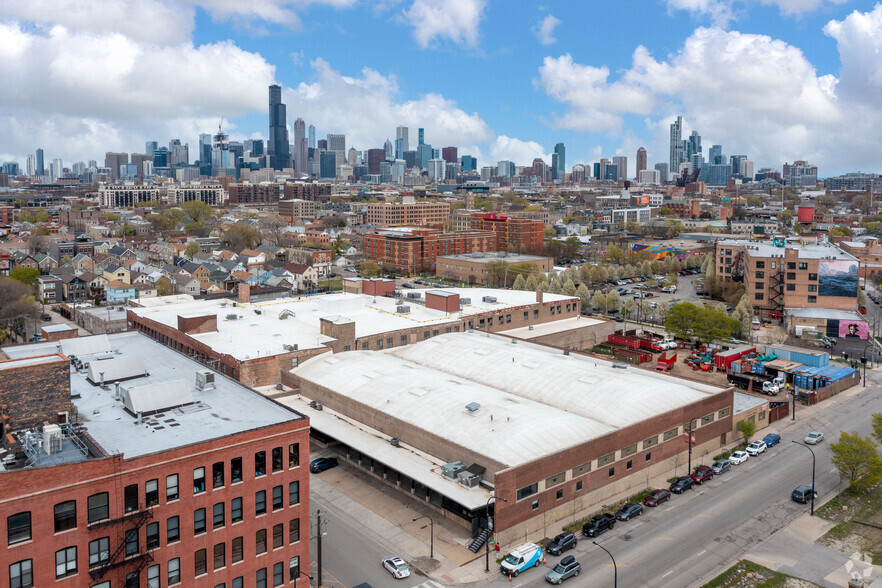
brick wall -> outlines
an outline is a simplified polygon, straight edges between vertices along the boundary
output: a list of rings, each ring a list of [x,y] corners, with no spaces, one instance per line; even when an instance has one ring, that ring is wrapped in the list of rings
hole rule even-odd
[[[200,316],[178,316],[178,330],[187,334],[197,334],[217,331],[217,315],[213,314],[208,314]]]
[[[48,341],[59,341],[64,339],[77,338],[79,333],[79,332],[75,327],[68,330],[47,332],[45,329],[41,329],[41,336]]]
[[[57,412],[70,411],[70,366],[69,359],[60,353],[46,363],[17,367],[3,367],[14,365],[16,360],[0,362],[0,404],[4,418],[4,430],[15,430],[39,426],[45,421],[52,423],[57,422]]]

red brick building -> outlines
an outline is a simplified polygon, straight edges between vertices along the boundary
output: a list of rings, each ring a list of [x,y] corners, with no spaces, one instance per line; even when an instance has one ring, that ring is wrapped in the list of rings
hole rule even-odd
[[[57,586],[115,588],[134,586],[267,586],[293,583],[293,573],[309,567],[309,420],[135,332],[62,341],[71,357],[106,366],[103,371],[104,386],[77,370],[69,374],[68,401],[74,395],[68,423],[59,423],[54,405],[45,413],[41,429],[5,430],[4,449],[9,451],[0,479],[0,520],[5,527],[6,546],[0,559],[1,572],[14,586]],[[14,361],[28,363],[27,356],[55,349],[55,343],[3,348]],[[55,364],[38,362],[29,368],[37,379]],[[138,374],[137,361],[130,361],[137,355],[147,359],[147,373]],[[59,354],[67,368],[69,357]],[[251,418],[242,421],[243,410]]]
[[[496,213],[472,213],[471,218],[471,229],[492,232],[496,238],[496,250],[538,254],[542,251],[543,239],[543,224],[539,221],[523,218],[507,216]]]
[[[478,252],[496,251],[497,238],[494,233],[487,231],[464,231],[452,233],[444,233],[440,230],[427,228],[405,228],[372,233],[365,236],[365,255],[367,259],[378,262],[388,271],[392,271],[408,275],[425,271],[434,272],[437,257],[442,256]]]
[[[330,200],[332,192],[332,185],[325,183],[287,182],[283,186],[285,200],[297,199],[315,202],[327,200]]]
[[[228,203],[232,205],[254,205],[277,204],[280,198],[280,185],[273,183],[265,182],[260,184],[240,183],[231,183],[229,186],[229,196]]]

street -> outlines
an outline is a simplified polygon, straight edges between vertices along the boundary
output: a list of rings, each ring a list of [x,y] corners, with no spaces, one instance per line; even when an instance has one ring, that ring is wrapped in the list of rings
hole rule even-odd
[[[870,413],[882,411],[880,386],[850,391],[820,406],[798,410],[796,422],[788,420],[774,424],[783,439],[778,445],[683,495],[674,495],[670,501],[629,522],[620,522],[597,540],[616,557],[619,586],[647,586],[670,587],[699,586],[727,566],[759,547],[762,542],[810,508],[792,501],[789,494],[796,485],[811,483],[812,458],[808,450],[791,442],[802,441],[809,430],[823,431],[826,440],[814,447],[817,460],[816,483],[820,500],[845,488],[831,462],[829,443],[837,441],[840,430],[856,430],[863,435],[871,433]],[[370,521],[356,520],[342,512],[335,512],[332,496],[313,495],[313,512],[320,507],[332,520],[324,546],[325,586],[349,588],[363,581],[375,586],[392,586],[392,579],[379,562],[386,555],[399,555],[409,560],[424,554],[404,552],[393,537],[379,535]],[[569,586],[613,586],[613,569],[609,556],[582,536],[577,547],[564,555],[574,555],[584,566],[580,577],[566,581]],[[544,582],[544,573],[561,558],[548,556],[546,565],[525,572],[510,584],[492,563],[490,576],[477,585],[533,586]],[[440,583],[414,575],[395,584],[405,588],[419,587],[436,588]]]

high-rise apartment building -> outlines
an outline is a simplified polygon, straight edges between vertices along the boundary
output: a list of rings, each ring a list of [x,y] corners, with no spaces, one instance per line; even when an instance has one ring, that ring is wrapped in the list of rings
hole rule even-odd
[[[676,119],[670,126],[670,153],[669,160],[670,170],[679,170],[680,163],[686,161],[682,138],[682,117],[678,115]]]
[[[423,143],[417,146],[416,163],[421,169],[428,169],[429,162],[433,157],[433,150],[431,145]]]
[[[308,145],[309,149],[316,149],[316,130],[314,125],[309,125],[308,130]]]
[[[44,152],[42,148],[38,148],[36,151],[36,175],[45,175],[44,156]]]
[[[296,172],[303,174],[308,174],[308,144],[306,136],[306,125],[302,118],[297,118],[294,123],[294,145],[295,149],[294,158],[294,168]]]
[[[724,157],[722,151],[722,145],[716,144],[711,147],[708,153],[708,164],[721,164],[726,163],[723,161]]]
[[[386,154],[384,149],[376,148],[368,149],[367,159],[368,174],[375,175],[380,174],[380,163],[386,160]]]
[[[110,174],[112,179],[117,180],[120,178],[120,166],[129,164],[129,157],[128,153],[123,153],[107,152],[105,156],[105,167],[110,168]]]
[[[418,145],[423,145],[424,143],[424,128],[418,128]]]
[[[200,165],[205,166],[210,165],[212,158],[212,134],[204,133],[199,135],[199,152],[198,156]],[[153,153],[153,151],[147,151],[147,153]]]
[[[510,177],[514,176],[515,168],[514,162],[506,160],[498,161],[497,166],[496,175],[501,178],[506,177]]]
[[[555,176],[560,179],[563,179],[565,175],[566,163],[565,147],[564,143],[560,142],[554,145],[554,152],[557,156],[557,164],[554,168]]]
[[[628,160],[627,156],[618,155],[613,157],[613,164],[616,165],[617,171],[617,179],[627,180],[628,176]]]
[[[506,216],[495,213],[484,213],[480,212],[471,214],[471,229],[476,230],[493,232],[496,236],[496,250],[523,253],[538,253],[542,251],[544,222],[525,218]]]
[[[387,138],[384,144],[384,148],[385,156],[386,160],[390,160],[394,159],[394,147],[391,141]]]
[[[145,149],[144,153],[149,153],[151,154],[158,149],[158,142],[156,141],[146,141],[145,144]]]
[[[401,153],[409,150],[409,128],[406,126],[398,126],[396,129],[396,140],[401,140],[402,144]]]
[[[476,171],[477,169],[477,160],[475,157],[468,155],[463,155],[460,160],[461,166],[463,172]]]
[[[28,177],[33,177],[35,174],[36,164],[36,160],[33,154],[29,154],[27,157],[26,169]]]
[[[320,154],[320,178],[336,178],[336,151],[325,151]]]
[[[445,161],[439,158],[429,159],[427,170],[429,179],[433,181],[439,182],[444,180],[446,171]]]
[[[442,148],[441,153],[441,157],[445,162],[450,163],[458,163],[458,151],[457,147],[450,146]]]
[[[290,151],[287,127],[286,106],[281,100],[281,87],[276,84],[269,86],[269,130],[268,153],[269,157],[268,166],[278,170],[289,167]]]
[[[647,169],[647,153],[644,147],[640,147],[637,151],[636,158],[636,171],[635,176],[639,181],[640,172]]]
[[[702,153],[701,137],[697,131],[693,131],[685,142],[685,160],[690,162],[693,155],[700,154]]]
[[[654,168],[660,172],[660,179],[662,183],[666,182],[670,180],[670,169],[668,163],[661,162],[655,164]]]
[[[813,187],[817,185],[817,166],[811,165],[807,161],[799,160],[791,164],[785,163],[783,167],[783,172],[782,176],[787,186],[804,187]]]

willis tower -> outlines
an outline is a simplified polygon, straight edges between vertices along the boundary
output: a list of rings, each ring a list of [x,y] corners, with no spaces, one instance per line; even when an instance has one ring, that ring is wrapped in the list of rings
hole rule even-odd
[[[267,153],[269,157],[268,165],[277,170],[289,167],[290,155],[287,126],[286,111],[286,105],[281,102],[281,86],[272,84],[269,88],[269,136]]]

